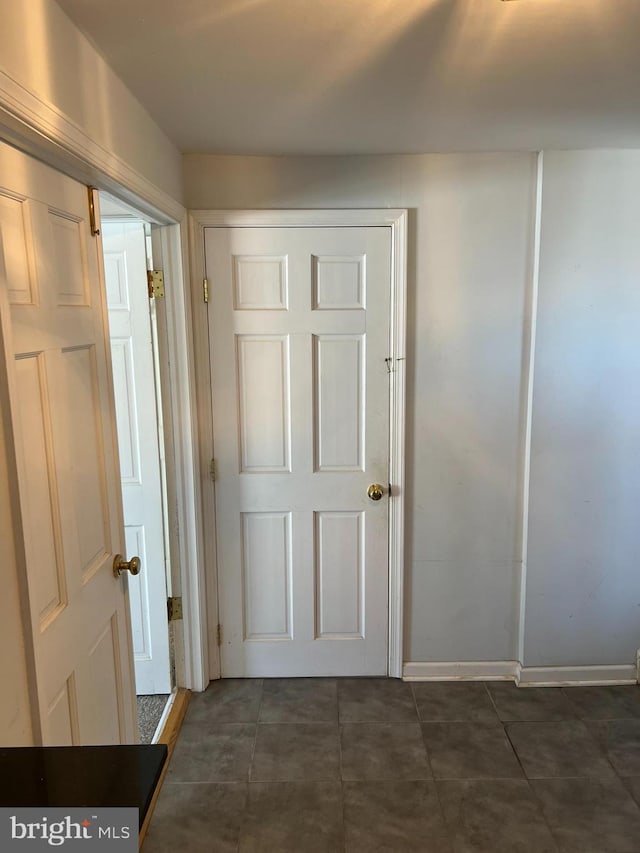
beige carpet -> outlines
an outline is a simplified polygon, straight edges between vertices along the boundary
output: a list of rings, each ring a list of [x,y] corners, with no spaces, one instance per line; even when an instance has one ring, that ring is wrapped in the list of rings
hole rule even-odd
[[[138,719],[141,743],[151,743],[154,734],[168,698],[168,694],[160,694],[158,695],[145,695],[137,696]]]

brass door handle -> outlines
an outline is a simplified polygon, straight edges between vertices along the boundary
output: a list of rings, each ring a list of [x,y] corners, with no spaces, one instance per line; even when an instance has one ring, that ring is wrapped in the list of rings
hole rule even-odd
[[[113,573],[115,577],[119,577],[123,571],[128,571],[133,575],[138,575],[140,571],[141,563],[139,556],[134,556],[131,560],[127,561],[123,560],[122,556],[119,554],[115,556],[113,564]]]
[[[367,494],[370,499],[374,501],[379,501],[383,497],[384,491],[383,487],[379,484],[375,483],[370,485],[368,489]]]

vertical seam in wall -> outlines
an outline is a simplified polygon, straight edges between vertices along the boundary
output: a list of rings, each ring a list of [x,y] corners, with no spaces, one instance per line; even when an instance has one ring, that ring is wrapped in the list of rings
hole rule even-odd
[[[524,653],[526,602],[529,514],[533,401],[539,280],[543,182],[544,172],[544,151],[539,151],[537,155],[534,236],[529,313],[528,346],[525,368],[526,384],[525,423],[522,482],[522,518],[521,535],[519,607],[518,626],[518,660],[524,666]]]

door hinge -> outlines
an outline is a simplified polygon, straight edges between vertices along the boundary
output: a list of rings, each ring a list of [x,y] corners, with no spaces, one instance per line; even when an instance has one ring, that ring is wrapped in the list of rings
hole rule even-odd
[[[165,294],[163,271],[159,270],[147,270],[148,294],[149,298],[164,298]]]
[[[180,620],[183,618],[182,603],[182,597],[168,597],[167,602],[168,622]]]
[[[208,279],[204,278],[206,279],[203,279],[203,298],[205,303],[209,303],[209,286]]]
[[[92,186],[88,186],[89,222],[91,235],[96,236],[100,235],[99,195],[99,190]]]
[[[211,480],[214,481],[216,480],[216,468],[215,459],[212,458],[210,461],[209,471]]]
[[[218,623],[217,626],[216,632],[216,636],[217,646],[221,646],[222,644],[222,627],[220,623]]]

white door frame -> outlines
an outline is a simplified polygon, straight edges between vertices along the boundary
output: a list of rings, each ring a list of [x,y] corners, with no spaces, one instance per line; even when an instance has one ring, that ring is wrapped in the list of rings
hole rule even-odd
[[[172,439],[167,451],[168,476],[173,476],[175,485],[178,540],[175,545],[176,586],[183,598],[183,631],[176,631],[176,677],[179,686],[199,691],[205,689],[209,681],[206,601],[200,490],[200,473],[196,456],[198,445],[195,411],[195,387],[191,324],[191,302],[188,292],[188,236],[186,210],[182,205],[90,135],[55,106],[0,69],[0,140],[12,145],[74,179],[106,191],[137,209],[142,215],[163,226],[160,237],[162,250],[158,265],[164,269],[166,290],[169,389]],[[0,387],[0,399],[6,389]]]
[[[194,340],[196,383],[200,433],[200,464],[202,472],[208,472],[213,452],[213,431],[207,312],[204,308],[203,285],[205,274],[204,228],[214,226],[241,227],[351,227],[376,226],[390,228],[392,248],[389,339],[390,373],[390,429],[389,474],[391,486],[389,505],[389,582],[388,675],[401,679],[403,658],[404,548],[405,444],[407,236],[407,211],[403,209],[350,209],[318,210],[196,210],[189,213],[192,281],[192,312]],[[220,660],[215,628],[218,615],[215,525],[207,524],[204,531],[204,558],[207,568],[208,609],[210,616],[209,645],[210,679],[220,678]],[[213,519],[215,515],[214,484],[210,477],[204,476],[202,482],[202,503],[204,518]]]

